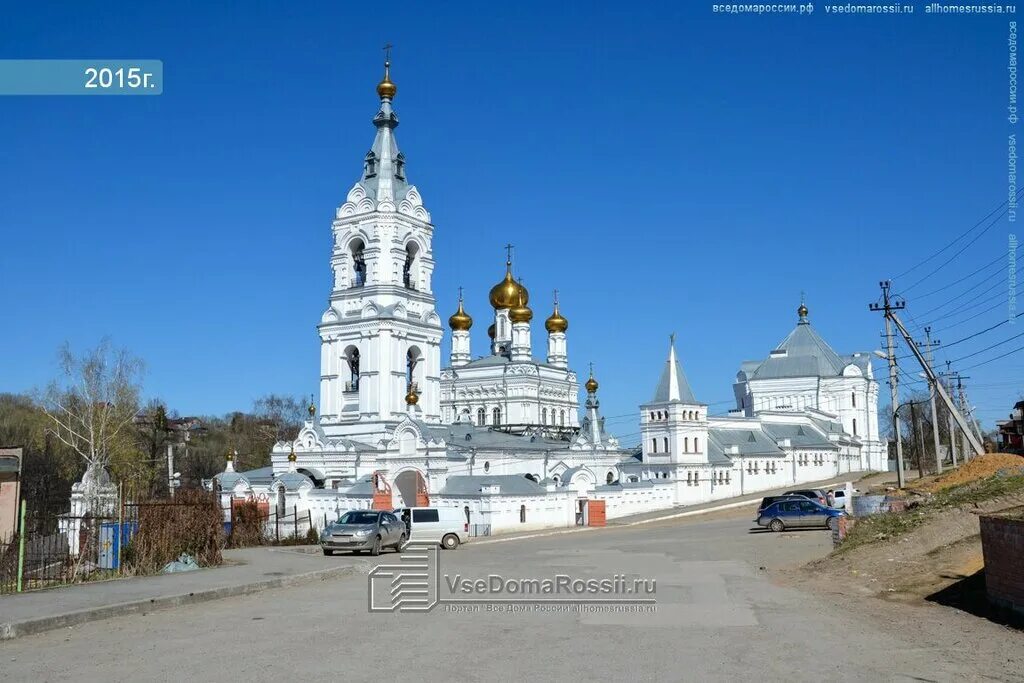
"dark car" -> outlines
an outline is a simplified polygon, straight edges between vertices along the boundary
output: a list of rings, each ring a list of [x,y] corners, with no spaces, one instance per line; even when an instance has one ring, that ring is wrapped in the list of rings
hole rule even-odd
[[[807,499],[807,496],[785,495],[777,495],[775,496],[767,496],[763,498],[758,508],[758,513],[770,506],[772,504],[778,501],[795,499],[796,500]]]
[[[807,489],[805,490],[796,490],[788,491],[783,495],[793,495],[802,496],[811,500],[815,501],[824,506],[829,506],[829,502],[825,491],[818,489]]]
[[[758,517],[755,521],[758,525],[776,531],[794,528],[821,527],[833,528],[838,517],[845,516],[846,512],[823,505],[811,500],[794,497],[789,499],[776,501],[760,512]]]

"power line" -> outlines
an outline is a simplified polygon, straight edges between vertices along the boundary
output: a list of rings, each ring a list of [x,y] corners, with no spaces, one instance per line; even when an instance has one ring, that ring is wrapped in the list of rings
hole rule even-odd
[[[1011,319],[1005,319],[1000,322],[983,330],[957,340],[945,345],[944,348],[948,348],[955,345],[986,333],[1008,323]],[[1019,313],[1013,318],[1017,318],[1024,314],[1024,313]]]
[[[918,299],[926,298],[956,285],[970,278],[976,274],[1000,262],[1005,258],[1002,254],[995,259],[984,266],[946,285],[925,294],[917,295]],[[1020,250],[1020,245],[1015,249],[1015,253]]]
[[[907,287],[900,291],[904,294],[912,289],[946,267],[950,263],[985,234],[1008,212],[1005,208],[997,217],[972,239],[956,252],[948,259],[933,270]],[[953,244],[949,244],[943,251],[947,248]],[[959,237],[954,243],[960,239]]]
[[[1024,350],[1024,345],[1008,352],[982,362],[963,368],[963,370],[967,370],[985,365],[996,360],[1006,357],[1022,350]]]
[[[1002,202],[976,223],[969,229],[960,235],[943,247],[929,256],[925,259],[902,273],[896,275],[894,279],[902,278],[927,263],[941,254],[971,233],[980,225],[990,218],[993,214],[999,211],[1001,215],[1006,212],[1006,206],[1010,200],[1008,199]],[[1017,192],[1016,196],[1019,197],[1024,193],[1024,187]],[[926,278],[922,278],[919,282]],[[912,287],[918,283],[915,283]]]
[[[1005,282],[1006,273],[997,273],[1000,279],[993,285],[977,296],[959,305],[953,310],[946,313],[938,318],[933,319],[932,321],[941,319],[959,311],[972,303],[985,294],[1000,286]],[[991,277],[983,280],[958,295],[935,307],[921,314],[923,318],[947,306],[990,280]]]
[[[1024,336],[1024,332],[1023,332],[985,348],[970,354],[955,359],[950,362],[958,362],[980,354],[1018,338]]]

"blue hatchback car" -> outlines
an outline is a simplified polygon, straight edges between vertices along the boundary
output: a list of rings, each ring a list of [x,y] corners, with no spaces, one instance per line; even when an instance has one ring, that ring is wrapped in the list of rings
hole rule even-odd
[[[843,510],[827,507],[810,500],[798,500],[790,499],[775,502],[760,511],[756,522],[759,526],[766,527],[774,531],[782,531],[786,529],[817,527],[833,528],[836,523],[835,519],[846,514]]]

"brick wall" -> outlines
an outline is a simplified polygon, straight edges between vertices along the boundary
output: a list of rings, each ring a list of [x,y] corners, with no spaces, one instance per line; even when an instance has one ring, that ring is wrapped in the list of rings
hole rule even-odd
[[[1024,616],[1024,534],[1024,520],[998,516],[980,516],[980,526],[984,558],[986,589],[990,600],[1002,606],[1010,608]]]

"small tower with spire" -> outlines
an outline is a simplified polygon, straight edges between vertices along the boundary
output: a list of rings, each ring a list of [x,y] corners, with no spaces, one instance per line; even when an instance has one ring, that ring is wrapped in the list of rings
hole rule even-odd
[[[668,357],[652,400],[641,406],[641,423],[643,460],[651,464],[708,463],[708,439],[707,406],[696,400],[676,355],[675,334],[671,334]]]
[[[470,331],[473,321],[470,315],[464,310],[463,291],[461,286],[459,290],[458,309],[449,319],[449,326],[452,332],[452,338],[450,358],[451,367],[462,367],[471,361],[470,340]]]
[[[548,334],[548,344],[547,361],[550,365],[560,368],[568,368],[566,334],[568,326],[568,320],[559,312],[558,291],[554,290],[554,312],[545,320],[545,328]]]
[[[491,349],[493,354],[510,356],[513,343],[513,322],[511,318],[512,309],[520,306],[527,307],[529,302],[529,293],[521,282],[517,282],[513,276],[512,252],[514,248],[512,244],[506,244],[506,272],[504,278],[490,289],[489,300],[494,312],[494,324],[489,328],[488,332],[491,339]]]

